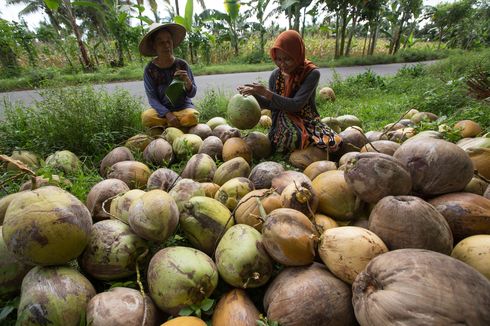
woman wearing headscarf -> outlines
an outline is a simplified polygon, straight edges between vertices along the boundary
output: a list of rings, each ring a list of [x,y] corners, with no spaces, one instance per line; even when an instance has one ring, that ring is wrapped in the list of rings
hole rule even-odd
[[[258,83],[248,84],[238,87],[239,93],[243,95],[253,95],[258,101],[261,107],[270,109],[272,113],[272,125],[268,134],[274,151],[287,153],[297,149],[304,149],[311,145],[333,152],[337,150],[341,144],[341,138],[325,124],[321,122],[316,106],[315,98],[320,76],[320,72],[314,64],[305,58],[305,45],[299,33],[293,30],[287,30],[279,35],[275,41],[270,51],[270,55],[277,67],[270,76],[268,88]]]
[[[171,23],[162,24],[158,23],[153,23],[139,45],[139,51],[144,56],[154,57],[144,69],[144,87],[151,108],[142,113],[142,124],[146,127],[164,127],[168,126],[179,127],[189,127],[197,124],[199,115],[190,98],[195,96],[197,89],[192,72],[187,62],[182,59],[174,57],[173,50],[185,39],[186,29],[182,25]],[[175,87],[171,92],[169,87]],[[171,86],[172,82],[176,84]]]

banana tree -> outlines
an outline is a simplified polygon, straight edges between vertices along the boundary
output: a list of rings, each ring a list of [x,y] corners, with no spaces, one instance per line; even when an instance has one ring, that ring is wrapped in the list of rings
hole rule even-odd
[[[265,35],[267,31],[265,27],[265,22],[270,20],[275,11],[273,10],[266,14],[267,7],[271,2],[271,0],[252,0],[244,4],[248,5],[251,9],[247,10],[247,13],[255,13],[257,22],[250,25],[259,32],[260,41],[260,45],[259,52],[261,57],[265,56],[264,55],[265,41]]]

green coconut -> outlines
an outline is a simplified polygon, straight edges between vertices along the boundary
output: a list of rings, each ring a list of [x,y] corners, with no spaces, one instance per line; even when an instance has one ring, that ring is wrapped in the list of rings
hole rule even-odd
[[[145,134],[136,134],[128,139],[125,143],[125,146],[133,152],[143,152],[148,145],[153,141],[153,137],[150,136]]]
[[[126,183],[118,179],[105,179],[94,185],[90,190],[87,196],[86,205],[92,215],[94,221],[100,221],[105,219],[109,219],[111,217],[106,212],[109,208],[113,197],[119,194],[124,193],[130,190]]]
[[[181,177],[184,178],[192,179],[198,182],[205,182],[212,181],[217,167],[215,162],[210,155],[203,153],[193,155],[187,163],[184,169],[181,174]]]
[[[200,183],[190,179],[182,179],[177,182],[173,188],[168,192],[174,199],[180,212],[183,212],[184,204],[188,202],[189,199],[195,196],[205,196],[205,192],[203,188]]]
[[[20,291],[22,281],[27,272],[33,267],[18,260],[13,254],[9,252],[3,239],[2,232],[2,226],[0,226],[0,300],[6,300],[13,296]]]
[[[198,135],[192,134],[185,134],[178,137],[173,141],[172,146],[173,151],[176,157],[181,160],[189,157],[193,155],[198,153],[200,147],[203,141]]]
[[[27,181],[20,186],[19,191],[28,190],[33,190],[41,187],[50,185],[60,187],[72,187],[72,182],[68,179],[62,176],[57,175],[53,174],[48,177],[41,176],[37,176]],[[34,185],[32,184],[34,180]]]
[[[177,226],[179,219],[179,211],[176,203],[173,197],[163,190],[155,189],[148,192],[137,198],[131,205],[129,209],[128,216],[129,224],[136,234],[145,239],[162,242],[166,241],[169,236],[173,234]]]
[[[223,204],[232,211],[237,205],[241,198],[254,189],[254,185],[249,179],[242,177],[238,177],[232,179],[228,181],[220,187],[216,194],[214,198]]]
[[[247,177],[250,173],[250,166],[246,160],[242,157],[237,157],[225,162],[219,166],[215,172],[213,179],[213,182],[221,186],[228,181],[236,177]]]
[[[178,181],[182,179],[176,172],[170,169],[166,168],[159,168],[152,173],[148,179],[147,184],[147,190],[160,189],[168,192]]]
[[[130,161],[134,160],[134,156],[128,148],[123,146],[119,146],[110,151],[102,160],[100,164],[99,172],[101,176],[106,177],[108,169],[114,164],[121,161]]]
[[[162,134],[161,137],[165,140],[171,144],[173,144],[173,141],[180,136],[184,135],[184,132],[181,130],[177,128],[173,127],[167,127]]]
[[[244,224],[237,224],[228,229],[220,241],[215,251],[216,263],[220,276],[229,284],[235,287],[242,288],[253,288],[262,286],[269,280],[272,274],[272,262],[263,246],[261,233],[254,228]]]
[[[151,170],[146,164],[136,161],[122,161],[116,163],[110,167],[107,174],[107,178],[113,178],[118,179],[123,181],[132,189],[139,188],[141,189],[146,187],[149,178],[151,174]]]
[[[26,275],[22,283],[20,302],[18,309],[16,325],[22,326],[53,325],[82,325],[87,305],[90,300],[96,293],[94,288],[87,278],[86,278],[76,270],[66,266],[58,266],[46,267],[36,266]]]
[[[184,208],[180,215],[180,225],[185,234],[193,246],[206,253],[212,255],[219,240],[226,230],[231,227],[234,223],[229,209],[221,203],[215,199],[203,196],[197,196],[191,198],[184,204]]]
[[[7,209],[3,226],[3,236],[8,249],[21,259],[29,263],[41,265],[51,265],[64,264],[80,255],[89,241],[92,224],[92,218],[90,212],[80,200],[66,191],[52,186],[47,186],[31,191],[26,191],[14,198]]]
[[[150,296],[158,307],[165,312],[175,316],[183,308],[194,304],[198,304],[211,295],[218,283],[218,274],[216,266],[210,257],[200,251],[193,248],[176,246],[163,249],[157,252],[152,258],[149,264],[147,278]]]
[[[8,207],[14,198],[23,193],[21,192],[17,192],[19,193],[13,193],[0,198],[0,225],[2,225],[5,217],[5,213],[6,213]]]
[[[22,150],[14,150],[9,158],[20,161],[32,169],[37,169],[39,166],[39,157],[34,153],[30,151]],[[13,164],[9,163],[7,166],[8,171],[9,170],[17,170],[18,168]]]
[[[349,127],[355,126],[362,127],[362,123],[360,119],[357,117],[353,115],[342,115],[335,118],[339,124],[340,128],[343,130]]]
[[[114,280],[130,276],[136,273],[136,263],[138,259],[148,248],[148,243],[134,233],[129,226],[117,220],[104,220],[94,224],[90,236],[90,240],[85,250],[79,259],[79,263],[84,270],[93,277],[100,280]]]
[[[240,94],[235,94],[230,100],[228,104],[227,111],[228,120],[231,125],[239,129],[250,129],[254,127],[259,122],[261,115],[261,111],[260,106],[254,96],[244,96]]]
[[[110,215],[115,218],[127,224],[128,224],[129,208],[134,201],[145,193],[145,191],[138,189],[133,189],[113,198],[110,204]]]
[[[78,157],[70,151],[66,150],[57,151],[46,158],[45,162],[46,166],[51,167],[57,171],[60,171],[66,174],[72,174],[76,172],[80,168],[82,164]]]

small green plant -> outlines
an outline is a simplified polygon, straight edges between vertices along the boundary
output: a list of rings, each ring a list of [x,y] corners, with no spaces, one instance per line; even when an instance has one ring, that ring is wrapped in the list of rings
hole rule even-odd
[[[200,121],[205,122],[214,117],[225,117],[228,103],[228,98],[221,92],[213,90],[208,91],[203,99],[197,103],[198,110],[200,111]]]
[[[3,305],[0,309],[0,324],[5,326],[10,325],[15,325],[15,312],[17,309],[19,305],[20,299],[20,297],[16,297],[12,299],[7,301],[8,302],[3,303]]]
[[[276,321],[269,320],[266,316],[263,316],[262,313],[259,317],[261,318],[258,320],[257,321],[257,326],[280,326],[280,324]]]
[[[205,298],[201,303],[197,304],[193,304],[189,306],[183,308],[179,311],[179,315],[182,316],[189,316],[194,315],[200,318],[201,318],[202,314],[204,314],[211,315],[213,311],[213,306],[215,301],[213,299]]]

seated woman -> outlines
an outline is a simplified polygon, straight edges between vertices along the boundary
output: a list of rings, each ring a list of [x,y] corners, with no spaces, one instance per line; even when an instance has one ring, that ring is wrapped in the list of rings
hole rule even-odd
[[[270,76],[268,89],[260,83],[246,84],[237,88],[241,95],[253,95],[258,101],[261,107],[270,109],[272,113],[272,125],[268,134],[274,152],[281,152],[288,153],[297,149],[304,149],[311,145],[333,152],[337,150],[341,144],[341,138],[325,124],[320,121],[320,117],[317,111],[315,99],[316,95],[316,89],[319,83],[320,73],[316,66],[310,61],[305,59],[305,45],[299,33],[293,30],[287,30],[279,35],[270,51],[270,55],[277,66]]]
[[[139,51],[144,56],[156,57],[146,65],[144,72],[144,84],[149,103],[151,108],[142,112],[142,123],[146,128],[171,126],[176,127],[189,127],[197,124],[199,113],[194,108],[191,98],[195,96],[197,89],[192,72],[187,62],[181,59],[174,57],[173,49],[177,47],[185,38],[186,32],[185,28],[179,24],[169,23],[165,24],[153,23],[139,45]],[[184,90],[182,96],[173,102],[166,94],[168,87],[175,78],[184,82]]]

